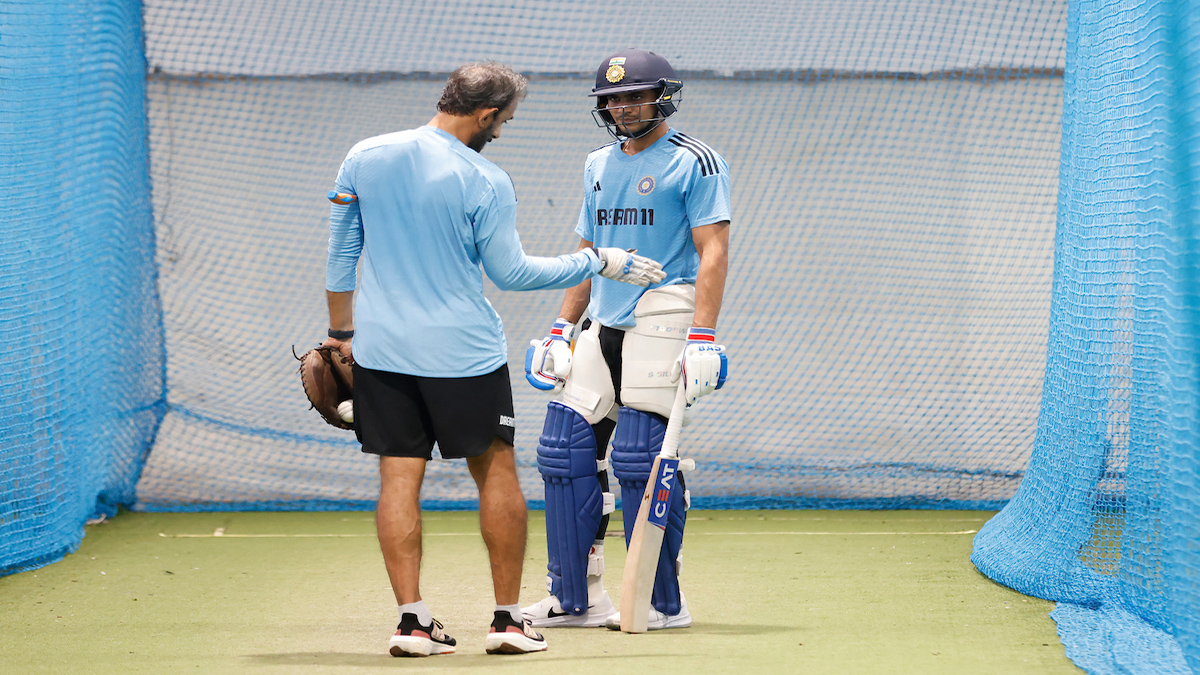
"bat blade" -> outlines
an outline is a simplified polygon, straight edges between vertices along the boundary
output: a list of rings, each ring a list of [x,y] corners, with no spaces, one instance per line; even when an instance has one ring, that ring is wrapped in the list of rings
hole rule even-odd
[[[652,595],[660,553],[665,534],[671,496],[675,488],[680,461],[678,453],[680,431],[685,403],[682,381],[678,388],[665,433],[662,448],[652,465],[650,477],[638,508],[638,514],[630,537],[624,571],[621,604],[621,631],[631,633],[641,633],[647,630]]]
[[[664,458],[660,455],[655,458],[651,472],[652,479],[648,484],[639,506],[639,511],[630,540],[624,569],[621,608],[621,630],[630,633],[646,632],[652,595],[660,553],[665,533],[666,520],[669,510],[670,496],[673,492],[679,459]]]

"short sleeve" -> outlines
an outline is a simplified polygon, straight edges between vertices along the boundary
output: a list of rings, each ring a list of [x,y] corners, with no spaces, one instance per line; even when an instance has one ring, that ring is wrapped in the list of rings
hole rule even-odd
[[[718,222],[731,220],[730,199],[730,180],[728,166],[720,156],[714,154],[717,171],[709,171],[698,162],[692,165],[685,197],[685,204],[688,218],[692,228],[713,224]]]

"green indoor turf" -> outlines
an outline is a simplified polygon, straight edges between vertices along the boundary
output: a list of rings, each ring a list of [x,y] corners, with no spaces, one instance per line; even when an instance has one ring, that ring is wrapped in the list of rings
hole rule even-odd
[[[483,641],[493,606],[485,549],[478,535],[476,513],[428,513],[425,520],[424,599],[458,642],[458,654],[418,659],[392,659],[385,650],[397,618],[368,512],[274,513],[125,514],[89,529],[80,551],[48,567],[0,579],[0,673],[372,673],[386,670],[537,674],[616,673],[1078,673],[1057,638],[1048,602],[1024,596],[983,578],[968,561],[973,535],[992,513],[961,511],[693,511],[689,515],[682,582],[694,620],[692,628],[631,635],[600,629],[548,629],[549,652],[518,657],[484,655]],[[542,513],[532,513],[522,604],[544,598],[545,544]],[[608,538],[608,589],[618,598],[624,549],[620,537]]]

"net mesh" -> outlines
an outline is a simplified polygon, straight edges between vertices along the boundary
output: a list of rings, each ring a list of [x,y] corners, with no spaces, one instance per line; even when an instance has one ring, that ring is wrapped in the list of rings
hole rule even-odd
[[[359,139],[428,122],[447,72],[466,61],[494,57],[532,75],[530,95],[487,156],[512,175],[520,199],[519,226],[527,252],[547,256],[574,250],[583,159],[609,138],[589,120],[591,75],[602,57],[631,43],[653,46],[684,74],[684,104],[672,124],[723,153],[733,169],[734,245],[719,338],[733,349],[733,378],[721,394],[701,403],[684,443],[700,467],[692,484],[697,505],[999,505],[1014,492],[1030,452],[1041,391],[1052,264],[1065,6],[1041,3],[858,3],[779,3],[745,12],[714,0],[648,6],[631,34],[626,17],[594,3],[486,2],[423,4],[338,3],[334,29],[329,3],[146,2],[145,12],[151,163],[166,337],[169,410],[138,490],[141,509],[321,506],[371,503],[378,489],[374,462],[359,453],[352,435],[327,427],[304,405],[289,348],[313,346],[326,327],[323,288],[329,186],[345,153]],[[527,498],[542,496],[534,453],[547,400],[521,378],[525,343],[549,330],[562,293],[503,293],[487,291],[506,324],[516,398],[518,459]],[[433,462],[423,493],[429,505],[458,505],[475,497],[462,465]]]
[[[134,484],[163,407],[163,339],[153,263],[154,241],[147,170],[146,121],[142,98],[145,89],[138,2],[72,3],[29,2],[0,4],[0,185],[0,344],[0,502],[0,575],[53,561],[79,545],[85,520],[134,501]]]
[[[1032,461],[1014,500],[977,535],[973,559],[982,572],[1018,590],[1062,602],[1054,614],[1069,655],[1091,672],[1187,673],[1200,666],[1200,645],[1196,639],[1198,547],[1197,434],[1197,254],[1195,162],[1197,158],[1196,115],[1197,32],[1195,3],[1145,2],[1074,2],[1068,31],[1055,278],[1042,408]]]
[[[125,503],[143,509],[370,508],[378,490],[375,467],[347,434],[325,426],[304,402],[290,348],[315,346],[326,326],[323,287],[329,187],[346,150],[362,138],[426,123],[447,72],[464,62],[492,57],[530,74],[530,95],[487,156],[512,174],[520,199],[519,228],[528,253],[548,256],[574,249],[583,157],[608,139],[588,118],[590,75],[604,55],[631,45],[653,48],[670,59],[685,79],[684,104],[671,124],[719,150],[733,177],[733,251],[718,340],[731,347],[732,379],[722,392],[701,402],[683,445],[699,466],[690,483],[696,506],[945,507],[1006,507],[977,538],[974,561],[986,574],[1017,589],[1063,602],[1056,614],[1070,655],[1094,673],[1200,667],[1200,617],[1197,392],[1196,177],[1200,26],[1194,1],[1037,1],[732,3],[698,0],[640,5],[636,22],[600,3],[523,0],[423,3],[349,1],[95,0],[60,8],[48,1],[9,3],[0,12],[1,132],[18,151],[0,169],[7,183],[0,289],[0,337],[26,348],[2,355],[8,395],[0,399],[0,572],[41,564],[76,545],[84,517]],[[520,373],[525,342],[546,332],[560,305],[560,293],[502,293],[486,288],[506,325],[513,374]],[[526,496],[536,504],[541,490],[533,454],[547,400],[515,377],[518,460]],[[470,506],[475,490],[461,463],[431,462],[423,493],[428,507]]]

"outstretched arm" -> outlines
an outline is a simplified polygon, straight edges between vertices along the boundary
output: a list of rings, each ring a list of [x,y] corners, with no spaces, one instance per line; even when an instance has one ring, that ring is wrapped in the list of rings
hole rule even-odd
[[[558,317],[565,319],[572,324],[577,324],[589,304],[591,289],[591,277],[578,285],[570,288],[565,292],[562,306]],[[593,247],[591,241],[581,238],[578,251]]]

